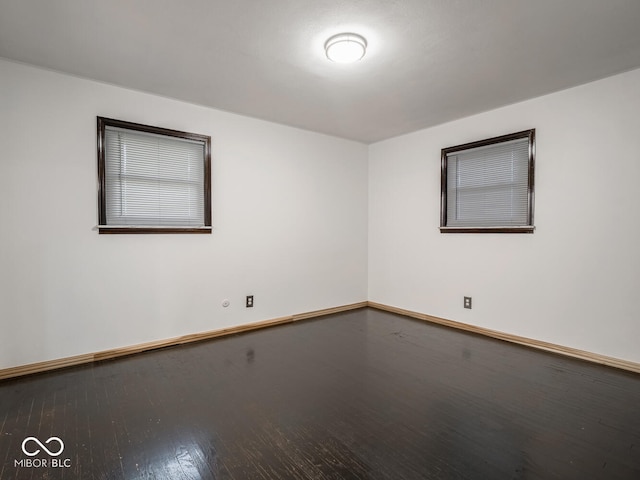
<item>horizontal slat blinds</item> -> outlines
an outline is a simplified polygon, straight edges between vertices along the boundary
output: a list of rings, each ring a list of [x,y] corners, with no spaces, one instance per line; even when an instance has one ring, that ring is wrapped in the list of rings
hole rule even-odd
[[[480,227],[527,226],[529,221],[529,138],[520,138],[515,140],[449,153],[447,157],[447,227]]]
[[[204,159],[205,146],[203,142],[130,130],[111,126],[105,126],[105,175],[106,219],[107,225],[114,226],[193,227],[200,227],[205,224]]]

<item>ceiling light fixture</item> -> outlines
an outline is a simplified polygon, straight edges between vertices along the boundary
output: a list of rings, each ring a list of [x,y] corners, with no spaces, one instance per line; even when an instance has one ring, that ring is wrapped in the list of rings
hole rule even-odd
[[[352,63],[362,59],[365,54],[367,45],[365,38],[357,34],[351,33],[343,33],[330,37],[325,44],[325,51],[328,59],[338,63]]]

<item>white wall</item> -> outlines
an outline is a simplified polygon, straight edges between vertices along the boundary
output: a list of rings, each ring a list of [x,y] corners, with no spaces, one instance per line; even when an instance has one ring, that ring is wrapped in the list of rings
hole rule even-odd
[[[0,368],[65,357],[367,300],[367,147],[361,144],[317,134],[0,60]],[[213,235],[98,235],[94,228],[97,222],[96,115],[210,135],[212,140]],[[244,309],[244,295],[255,294],[255,308]],[[232,305],[224,310],[220,303],[227,297]]]
[[[640,69],[632,72],[371,145],[369,155],[369,300],[466,323],[624,359],[640,363],[640,203],[638,199],[640,175]],[[537,139],[535,221],[535,234],[439,234],[440,148],[536,127]],[[465,310],[462,306],[463,296],[473,296],[473,310]]]
[[[510,333],[639,362],[640,315],[636,306],[640,283],[640,203],[636,197],[640,168],[640,70],[371,145],[364,145],[0,60],[0,368],[65,357],[366,300],[370,300]],[[97,235],[97,213],[95,124],[97,115],[212,135],[213,235]],[[440,148],[533,127],[537,129],[536,232],[532,235],[460,235],[439,233]],[[462,295],[473,295],[474,310],[462,309]],[[244,295],[255,294],[255,309],[244,309]],[[220,306],[225,297],[233,302],[227,310]]]

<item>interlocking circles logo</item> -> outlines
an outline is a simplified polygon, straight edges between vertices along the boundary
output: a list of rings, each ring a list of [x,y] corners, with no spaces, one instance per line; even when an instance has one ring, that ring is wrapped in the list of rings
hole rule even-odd
[[[42,442],[36,437],[31,436],[24,439],[21,446],[23,453],[29,457],[34,457],[42,452],[49,456],[55,458],[25,458],[18,460],[14,460],[14,467],[23,467],[48,468],[52,467],[57,468],[69,468],[71,465],[71,460],[68,458],[63,459],[57,458],[63,453],[65,446],[63,441],[58,437],[53,436]]]

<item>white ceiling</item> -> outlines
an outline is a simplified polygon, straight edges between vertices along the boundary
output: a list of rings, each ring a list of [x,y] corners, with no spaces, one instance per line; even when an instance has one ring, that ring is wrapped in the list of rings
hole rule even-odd
[[[319,132],[370,143],[640,67],[640,0],[181,0],[0,0],[0,56],[50,69]],[[355,65],[341,65],[327,61],[322,45],[330,35],[350,30],[365,36],[370,46],[366,57]]]

